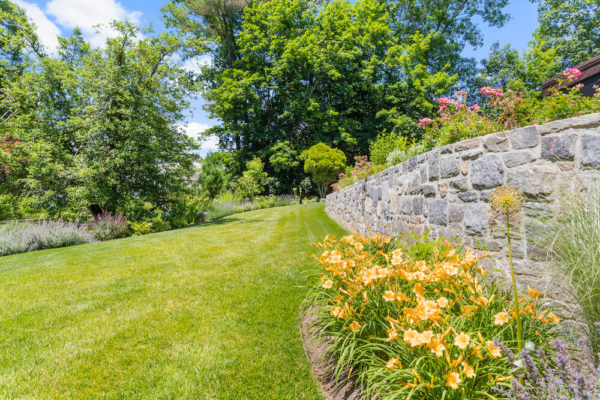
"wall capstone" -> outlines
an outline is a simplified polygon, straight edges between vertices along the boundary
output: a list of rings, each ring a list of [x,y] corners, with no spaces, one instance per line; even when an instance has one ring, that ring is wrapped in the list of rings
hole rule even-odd
[[[511,183],[523,192],[526,199],[523,212],[514,222],[515,235],[514,246],[518,279],[522,287],[529,285],[547,293],[558,305],[576,312],[567,289],[552,280],[547,266],[542,261],[528,237],[543,224],[544,219],[552,218],[556,209],[558,195],[565,190],[582,191],[600,183],[600,113],[551,122],[537,126],[531,126],[474,138],[436,149],[394,166],[327,196],[326,208],[330,216],[348,229],[366,233],[367,228],[390,235],[413,232],[421,234],[429,229],[431,237],[456,237],[469,246],[486,248],[493,257],[504,276],[509,277],[505,236],[499,218],[489,207],[488,198],[494,187]]]

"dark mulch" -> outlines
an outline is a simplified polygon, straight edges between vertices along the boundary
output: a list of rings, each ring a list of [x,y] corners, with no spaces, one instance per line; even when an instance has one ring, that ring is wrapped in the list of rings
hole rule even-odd
[[[311,365],[314,374],[320,385],[327,400],[366,400],[359,389],[351,379],[342,377],[338,380],[335,379],[332,372],[336,361],[330,356],[326,356],[326,352],[329,346],[326,340],[318,337],[319,328],[316,324],[317,319],[317,315],[314,308],[310,308],[302,312],[300,323],[301,332],[305,351]]]

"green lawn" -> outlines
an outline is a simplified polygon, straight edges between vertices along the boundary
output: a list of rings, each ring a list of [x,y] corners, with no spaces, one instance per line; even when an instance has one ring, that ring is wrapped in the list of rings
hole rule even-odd
[[[298,325],[299,307],[309,288],[318,278],[316,264],[309,256],[317,250],[311,245],[327,234],[343,230],[325,215],[322,204],[269,209],[235,215],[207,225],[133,238],[30,253],[0,258],[0,399],[29,399],[320,399],[321,395],[303,351]]]

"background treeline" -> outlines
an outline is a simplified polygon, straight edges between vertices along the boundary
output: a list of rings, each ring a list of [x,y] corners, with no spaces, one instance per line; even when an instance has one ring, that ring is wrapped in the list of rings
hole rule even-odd
[[[482,25],[501,27],[511,17],[504,11],[509,0],[359,0],[355,2],[314,0],[175,0],[162,8],[168,32],[157,34],[122,21],[111,24],[112,35],[101,48],[93,48],[78,30],[61,39],[57,51],[45,50],[23,10],[7,0],[0,0],[0,219],[39,215],[88,220],[104,211],[125,214],[130,221],[146,221],[158,214],[186,208],[185,203],[202,204],[193,197],[212,199],[229,190],[237,199],[250,200],[259,195],[323,191],[326,180],[341,172],[336,158],[307,169],[310,148],[320,142],[344,152],[346,165],[357,157],[375,153],[383,160],[397,147],[408,147],[406,155],[416,151],[426,131],[418,121],[437,112],[439,97],[460,89],[470,91],[469,103],[480,100],[479,87],[490,86],[524,92],[524,96],[539,97],[541,81],[600,52],[600,8],[597,0],[538,0],[540,26],[525,52],[495,45],[480,69],[474,60],[463,56],[464,47],[483,45]],[[206,99],[208,112],[222,122],[204,134],[218,136],[222,152],[208,156],[199,170],[195,165],[197,144],[177,128],[189,107],[188,99],[200,93]],[[181,68],[186,60],[205,60],[197,73]]]
[[[369,154],[371,144],[381,133],[418,141],[423,133],[418,124],[419,119],[434,114],[437,108],[436,97],[459,90],[469,90],[473,103],[481,99],[478,88],[490,86],[527,91],[538,97],[542,81],[600,52],[599,1],[579,0],[570,2],[542,0],[538,2],[540,28],[535,32],[528,49],[521,53],[511,48],[494,45],[491,53],[480,68],[474,59],[462,56],[465,47],[483,46],[482,24],[501,28],[511,17],[504,11],[509,0],[363,0],[355,1],[270,0],[262,1],[238,0],[187,0],[171,2],[165,9],[170,24],[186,42],[187,56],[213,60],[196,77],[212,116],[221,120],[221,124],[206,133],[218,135],[222,148],[234,154],[228,167],[236,177],[241,174],[247,161],[258,156],[265,162],[265,172],[278,180],[271,190],[287,193],[303,179],[301,163],[283,171],[268,160],[281,149],[282,143],[298,154],[319,141],[341,149],[350,163],[355,156]]]

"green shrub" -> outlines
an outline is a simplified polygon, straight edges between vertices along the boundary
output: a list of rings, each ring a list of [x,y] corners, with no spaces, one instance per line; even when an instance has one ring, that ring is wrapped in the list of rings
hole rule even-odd
[[[336,239],[328,236],[318,245],[322,251],[319,260],[323,267],[320,287],[309,298],[310,304],[318,307],[318,330],[331,345],[327,354],[336,360],[335,377],[347,374],[356,379],[368,398],[439,400],[487,399],[495,386],[509,384],[515,365],[501,352],[501,344],[513,350],[517,348],[516,315],[509,296],[485,279],[486,272],[478,263],[481,257],[470,249],[464,250],[441,239],[432,243],[395,241],[382,235],[373,235],[368,238],[355,234]],[[559,319],[547,309],[542,310],[539,292],[533,289],[521,299],[522,332],[531,347],[548,343],[559,334],[554,327]]]
[[[390,132],[382,132],[377,137],[370,145],[370,158],[372,162],[379,164],[385,164],[390,153],[397,149],[406,147],[407,138],[396,135]]]
[[[10,195],[0,195],[0,221],[10,219],[15,219],[15,209],[14,196]]]
[[[130,227],[133,232],[133,236],[137,236],[147,234],[151,232],[154,225],[150,222],[130,222]]]
[[[236,196],[245,200],[251,200],[256,196],[264,192],[264,187],[267,182],[268,176],[266,172],[264,172],[264,165],[258,157],[256,157],[246,163],[246,170],[238,180],[236,187]]]
[[[170,227],[169,222],[163,219],[163,211],[156,209],[154,215],[150,221],[152,227],[152,231],[155,232],[159,232],[168,230]]]
[[[580,92],[581,85],[575,85],[573,88],[560,90],[555,87],[550,90],[550,95],[542,99],[532,98],[526,101],[525,108],[528,112],[525,118],[527,124],[541,124],[553,121],[577,116],[591,113],[600,112],[600,88],[597,89],[595,96],[591,97],[582,96]]]
[[[390,153],[387,158],[386,164],[391,165],[396,165],[417,156],[417,155],[425,153],[428,149],[424,143],[413,143],[404,148],[398,148]]]
[[[375,141],[371,143],[370,152],[370,158],[373,163],[378,164],[384,164],[393,165],[413,157],[412,154],[417,155],[425,151],[423,146],[418,144],[418,142],[414,139],[410,140],[405,136],[399,133],[383,132],[377,136]],[[406,158],[401,155],[402,153],[406,153],[407,157],[410,153],[411,156]],[[391,159],[395,162],[390,162]]]
[[[151,203],[137,198],[127,198],[124,202],[122,206],[118,208],[117,212],[124,214],[129,221],[133,221],[137,222],[142,221],[146,221],[150,220],[153,216],[155,206]]]
[[[188,195],[183,195],[170,200],[168,205],[169,209],[164,215],[165,219],[169,222],[170,226],[177,229],[191,224],[195,224],[199,222],[199,213],[208,209],[210,199],[206,198],[195,197]]]
[[[200,173],[199,181],[201,188],[201,196],[213,199],[224,189],[226,182],[226,177],[225,168],[220,158],[208,155],[202,163],[202,167]]]
[[[245,174],[238,179],[235,191],[236,196],[241,199],[249,201],[259,194],[262,190],[257,181],[251,176]]]

